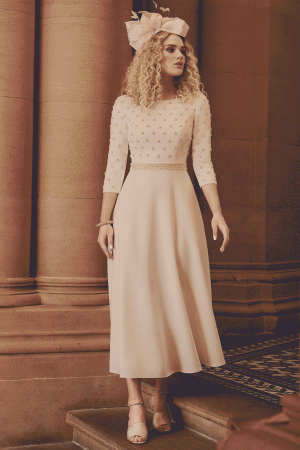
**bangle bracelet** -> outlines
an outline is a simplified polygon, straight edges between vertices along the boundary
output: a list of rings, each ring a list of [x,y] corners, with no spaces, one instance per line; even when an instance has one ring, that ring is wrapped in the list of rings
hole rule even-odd
[[[113,220],[106,220],[108,221],[104,222],[97,223],[96,227],[100,227],[99,228],[103,225],[110,224],[112,225],[114,223]]]
[[[113,221],[108,220],[108,221],[98,223],[96,226],[97,227],[101,227],[102,225],[109,224],[113,224]]]
[[[113,224],[113,221],[108,220],[108,221],[98,223],[96,226],[97,227],[101,227],[102,225],[109,224]]]

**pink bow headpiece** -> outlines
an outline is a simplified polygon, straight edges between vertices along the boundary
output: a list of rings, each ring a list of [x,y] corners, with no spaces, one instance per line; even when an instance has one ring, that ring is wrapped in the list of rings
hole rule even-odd
[[[143,14],[140,20],[125,22],[127,30],[128,37],[130,45],[136,50],[139,50],[145,42],[149,40],[155,34],[160,31],[164,31],[184,37],[186,36],[189,29],[189,27],[186,22],[179,18],[162,17],[162,15],[155,13],[150,13],[146,11],[139,11]]]

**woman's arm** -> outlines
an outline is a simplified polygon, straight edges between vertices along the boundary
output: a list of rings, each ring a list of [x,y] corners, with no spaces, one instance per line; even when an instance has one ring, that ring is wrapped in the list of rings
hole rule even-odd
[[[117,197],[121,189],[124,178],[128,153],[128,139],[127,132],[126,115],[123,110],[124,96],[117,98],[114,104],[112,112],[110,130],[110,140],[107,164],[104,180],[102,204],[100,218],[100,222],[104,222],[111,219]],[[113,259],[112,251],[113,249],[113,239],[114,231],[112,225],[102,225],[99,229],[98,242],[108,259]]]
[[[119,193],[111,192],[103,192],[102,205],[101,207],[100,222],[104,222],[110,220],[112,220],[112,215],[114,207],[118,194]]]
[[[229,241],[229,229],[222,214],[217,188],[217,184],[213,183],[209,183],[202,186],[202,190],[205,196],[210,208],[213,215],[211,222],[213,233],[213,239],[216,240],[218,235],[218,230],[219,228],[223,235],[223,242],[220,250],[222,253],[225,249]]]
[[[214,240],[218,239],[217,238],[219,228],[223,235],[223,242],[220,251],[223,252],[229,241],[229,230],[222,214],[217,188],[217,182],[211,158],[211,115],[209,102],[206,96],[202,92],[196,103],[194,123],[193,133],[192,150],[193,167],[199,184],[203,191],[213,215],[211,223],[212,227]]]
[[[109,224],[101,226],[99,229],[98,243],[108,259],[113,259],[113,254],[107,249],[113,250],[113,227]],[[118,194],[114,192],[103,192],[102,206],[101,209],[100,222],[104,222],[111,219],[114,207]],[[107,238],[107,243],[105,242]]]

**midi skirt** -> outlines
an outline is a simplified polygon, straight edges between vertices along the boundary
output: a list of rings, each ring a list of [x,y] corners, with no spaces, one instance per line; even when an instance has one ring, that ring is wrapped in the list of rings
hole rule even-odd
[[[108,279],[111,327],[110,344],[110,362],[109,371],[125,378],[155,378],[166,377],[175,372],[194,373],[201,371],[203,364],[214,367],[223,365],[225,361],[212,307],[211,284],[207,245],[202,216],[194,188],[187,170],[137,169],[131,168],[118,195],[113,214],[114,241],[113,258],[108,260]]]

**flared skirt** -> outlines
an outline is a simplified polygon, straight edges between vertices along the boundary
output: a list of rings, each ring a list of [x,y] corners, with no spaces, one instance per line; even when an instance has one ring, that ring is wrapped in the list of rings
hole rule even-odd
[[[207,245],[202,216],[194,188],[187,170],[131,169],[128,174],[117,198],[113,214],[114,226],[114,260],[108,260],[108,278],[111,324],[110,349],[110,371],[126,378],[153,378],[166,377],[175,372],[193,373],[201,371],[202,364],[216,367],[225,363],[212,306],[211,285]]]

